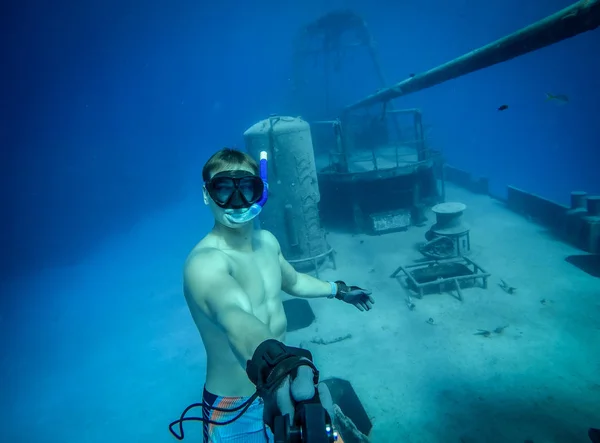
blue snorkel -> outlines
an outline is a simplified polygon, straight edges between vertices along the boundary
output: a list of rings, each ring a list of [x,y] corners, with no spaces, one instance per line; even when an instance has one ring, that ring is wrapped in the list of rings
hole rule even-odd
[[[267,163],[267,151],[260,151],[260,162],[259,166],[260,178],[263,180],[264,186],[263,192],[260,200],[253,204],[246,210],[240,213],[236,212],[231,212],[225,213],[224,217],[231,223],[240,224],[250,221],[259,215],[268,198]]]

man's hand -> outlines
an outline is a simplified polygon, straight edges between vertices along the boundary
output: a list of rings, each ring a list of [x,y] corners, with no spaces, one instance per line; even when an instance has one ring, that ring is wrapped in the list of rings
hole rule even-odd
[[[333,402],[329,391],[324,383],[318,383],[318,372],[312,361],[312,356],[309,350],[287,346],[281,342],[271,339],[260,344],[247,364],[246,371],[250,380],[256,385],[258,394],[264,400],[264,422],[273,430],[275,417],[289,414],[290,420],[294,420],[296,405],[300,402],[313,399],[318,400],[333,420]],[[315,398],[318,392],[319,398]]]
[[[337,292],[335,297],[347,303],[354,305],[361,311],[366,311],[370,310],[375,302],[371,295],[371,291],[355,286],[348,286],[342,281],[336,281],[337,287]]]
[[[275,417],[289,415],[290,422],[294,419],[296,403],[313,399],[318,391],[320,403],[327,412],[332,420],[334,416],[333,407],[333,401],[329,389],[323,382],[319,383],[315,389],[313,368],[306,366],[300,366],[297,370],[296,377],[292,379],[292,376],[287,376],[284,380],[272,395],[264,398],[264,409],[263,418],[265,423],[272,427]]]

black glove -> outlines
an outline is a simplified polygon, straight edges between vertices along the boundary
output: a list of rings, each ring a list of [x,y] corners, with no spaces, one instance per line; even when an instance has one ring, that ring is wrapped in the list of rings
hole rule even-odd
[[[336,281],[337,289],[336,298],[355,306],[361,311],[370,310],[375,302],[371,295],[371,291],[355,286],[348,286],[342,281]]]
[[[271,339],[261,343],[254,353],[252,359],[247,362],[246,372],[251,381],[256,385],[258,394],[264,401],[263,421],[273,430],[275,417],[289,415],[290,421],[294,420],[296,407],[299,402],[320,402],[331,418],[333,418],[333,403],[330,392],[325,384],[318,382],[319,374],[312,362],[312,355],[308,350],[287,346],[276,340]]]

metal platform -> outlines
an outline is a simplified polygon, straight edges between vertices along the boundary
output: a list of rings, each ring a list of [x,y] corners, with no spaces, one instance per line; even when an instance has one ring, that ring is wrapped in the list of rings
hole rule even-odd
[[[330,161],[327,155],[319,155],[315,157],[318,171],[319,179],[328,182],[344,183],[349,182],[372,181],[413,174],[421,170],[433,167],[433,159],[418,161],[418,154],[416,150],[406,145],[387,145],[376,148],[373,152],[355,152],[348,154],[348,172],[339,172],[329,168]]]
[[[402,272],[405,275],[408,288],[416,292],[418,298],[422,298],[427,289],[436,288],[438,293],[455,289],[457,292],[456,298],[462,301],[462,285],[473,284],[480,280],[483,288],[487,290],[487,281],[491,274],[487,272],[480,266],[470,259],[466,257],[444,260],[433,260],[404,266],[400,266],[391,274],[390,278],[397,278],[398,274]]]

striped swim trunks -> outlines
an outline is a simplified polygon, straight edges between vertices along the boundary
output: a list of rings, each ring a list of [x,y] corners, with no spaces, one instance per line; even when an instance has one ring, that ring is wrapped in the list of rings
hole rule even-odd
[[[242,416],[230,424],[224,425],[217,425],[204,422],[203,427],[203,443],[271,443],[274,441],[273,436],[269,428],[263,423],[263,404],[261,398],[256,398]],[[202,412],[204,420],[210,420],[220,422],[229,421],[241,413],[241,407],[250,397],[222,397],[211,393],[204,388],[203,395],[203,403]],[[229,412],[221,411],[213,409],[214,407],[228,409],[240,407],[237,411]]]

